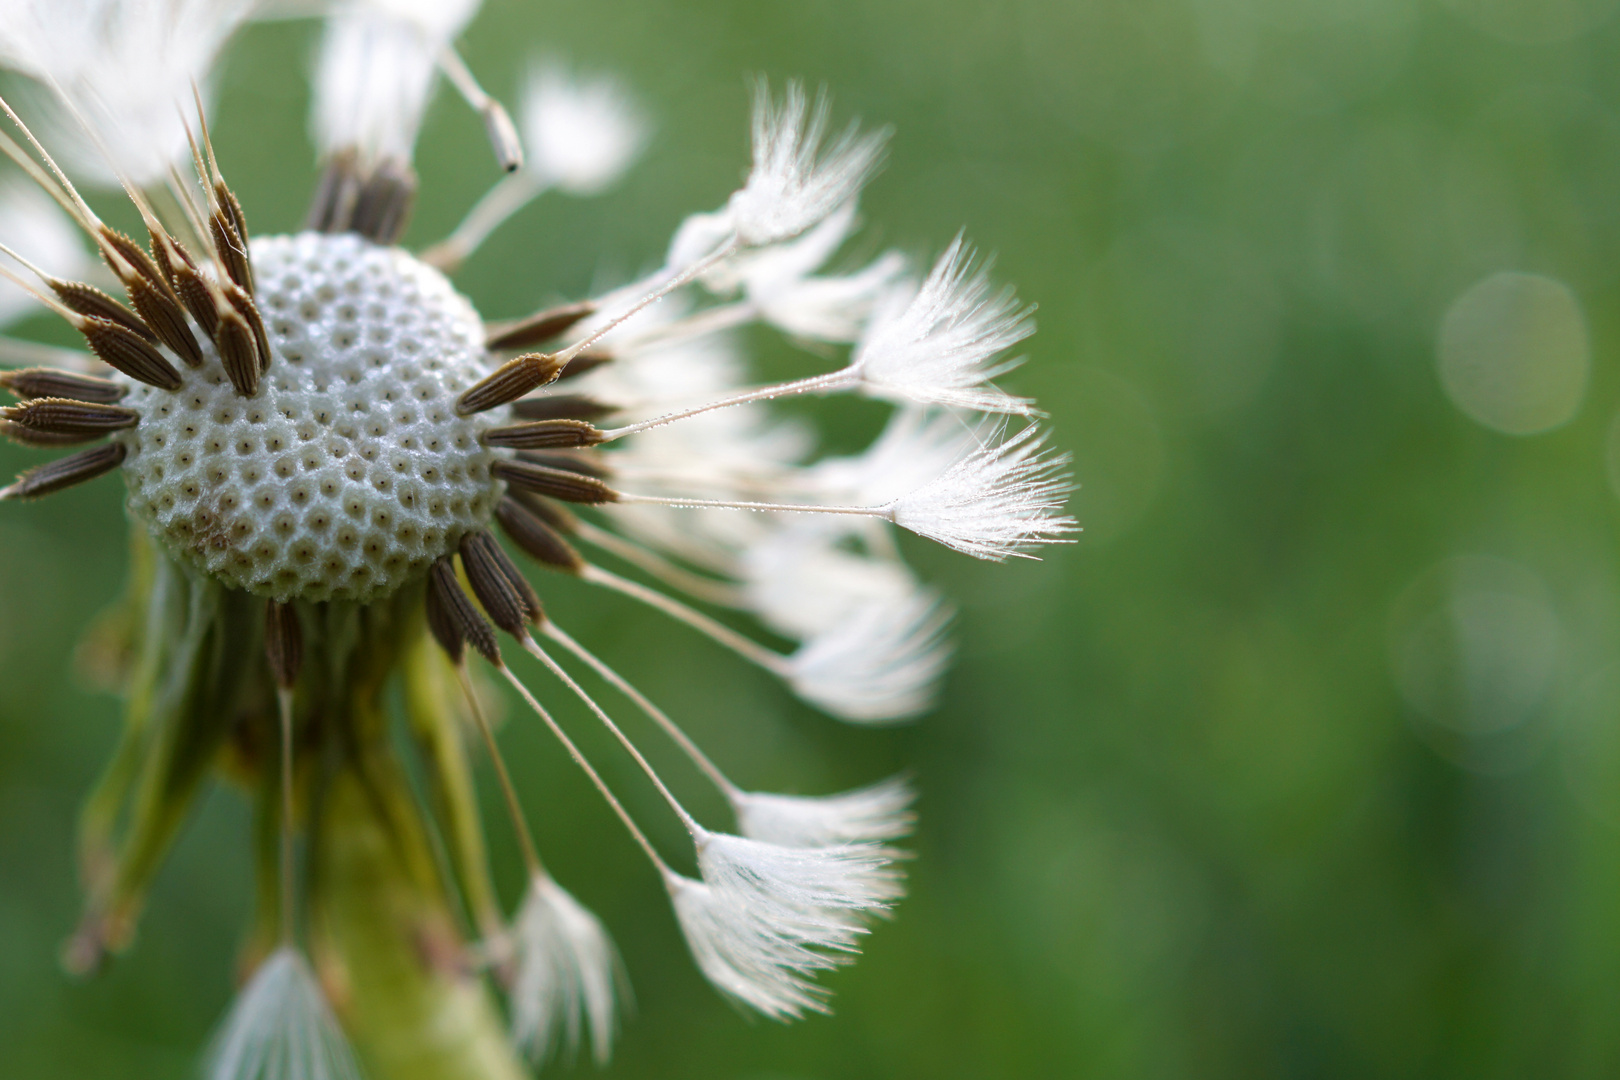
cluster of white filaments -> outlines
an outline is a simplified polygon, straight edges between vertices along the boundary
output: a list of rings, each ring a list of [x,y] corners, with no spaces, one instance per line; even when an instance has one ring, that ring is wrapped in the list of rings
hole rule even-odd
[[[329,21],[317,65],[315,130],[328,168],[307,233],[251,239],[206,144],[188,138],[185,114],[148,108],[152,93],[180,100],[252,7],[247,3],[0,0],[0,60],[58,92],[48,116],[103,156],[94,180],[115,177],[136,200],[154,237],[150,273],[96,217],[33,136],[2,144],[68,213],[15,186],[0,187],[0,240],[21,260],[0,285],[0,314],[18,314],[37,295],[85,333],[94,357],[3,339],[4,359],[31,367],[0,376],[21,403],[6,410],[5,432],[36,446],[108,441],[20,477],[0,498],[38,496],[122,466],[131,511],[177,559],[226,586],[271,599],[272,629],[294,635],[297,604],[376,601],[427,577],[428,624],[457,667],[492,751],[528,860],[530,887],[508,931],[485,943],[508,978],[514,1039],[538,1059],[589,1038],[604,1059],[614,1031],[621,964],[605,930],[543,868],[467,676],[468,646],[496,667],[587,773],[656,866],[700,969],[721,992],[775,1019],[826,1009],[815,975],[851,959],[864,932],[903,892],[894,842],[909,830],[912,791],[900,780],[826,798],[753,793],[734,783],[651,700],[542,613],[534,593],[488,530],[497,522],[514,546],[546,566],[649,606],[778,676],[801,698],[846,721],[890,723],[927,711],[948,661],[948,605],[900,560],[894,526],[983,559],[1003,560],[1064,539],[1065,459],[1045,450],[1032,403],[992,384],[1019,362],[1006,354],[1033,331],[1030,309],[996,286],[960,236],[927,268],[894,251],[847,271],[828,270],[859,225],[857,195],[881,164],[886,134],[831,128],[826,97],[755,89],[752,172],[719,209],[684,221],[657,270],[602,297],[488,326],[446,279],[503,220],[546,191],[591,195],[610,186],[645,144],[645,125],[616,84],[537,67],[515,125],[475,81],[451,46],[478,4],[367,0],[342,5]],[[417,257],[394,246],[415,188],[410,157],[427,99],[440,73],[481,113],[507,174],[450,237]],[[323,1071],[284,1075],[351,1076],[353,1068],[290,935],[243,994],[223,1033],[213,1074],[221,1080],[258,1076],[266,1055],[319,1055]],[[532,691],[504,664],[491,624],[508,634],[621,741],[690,832],[692,875],[672,868]],[[731,803],[737,834],[711,831],[689,815],[606,710],[569,673],[588,668],[671,737]],[[82,20],[111,11],[176,66],[129,111],[58,61]],[[892,421],[863,455],[815,458],[809,431],[774,414],[774,400],[848,392],[895,403]],[[762,323],[843,361],[794,381],[752,386],[736,331]],[[86,229],[135,309],[96,307],[66,281],[90,273],[79,246],[52,237]],[[142,191],[166,187],[185,219],[165,233]],[[749,614],[791,646],[775,649],[734,628],[725,612]],[[134,63],[110,30],[93,43],[104,66]],[[171,166],[195,161],[195,181]]]

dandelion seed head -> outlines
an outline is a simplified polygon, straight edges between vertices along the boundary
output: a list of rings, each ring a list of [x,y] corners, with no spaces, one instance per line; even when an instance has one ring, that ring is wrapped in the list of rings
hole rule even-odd
[[[140,425],[123,436],[129,509],[182,560],[232,587],[279,599],[365,601],[389,594],[492,517],[498,489],[490,468],[497,452],[479,445],[479,434],[504,411],[462,418],[454,411],[457,397],[487,373],[480,318],[441,274],[400,250],[378,246],[356,236],[308,234],[254,240],[260,307],[274,355],[255,397],[242,397],[227,377],[214,347],[205,341],[203,366],[181,369],[183,385],[173,392],[131,381],[125,404],[141,413]]]

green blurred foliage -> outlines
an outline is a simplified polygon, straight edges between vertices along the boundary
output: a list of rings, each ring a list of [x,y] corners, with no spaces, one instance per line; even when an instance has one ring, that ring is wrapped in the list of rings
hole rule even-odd
[[[863,202],[877,239],[930,257],[962,225],[1042,312],[1029,364],[1006,381],[1050,410],[1055,444],[1074,452],[1082,541],[1037,563],[987,566],[915,545],[915,561],[962,602],[961,653],[940,711],[913,727],[872,733],[828,722],[705,642],[612,600],[544,581],[555,615],[638,679],[744,783],[783,790],[836,791],[910,767],[924,791],[912,896],[834,987],[838,1014],[788,1027],[739,1019],[691,967],[655,877],[555,747],[519,722],[505,735],[557,876],[606,919],[624,951],[639,1003],[607,1076],[679,1078],[1614,1076],[1620,1062],[1620,585],[1616,573],[1615,339],[1620,333],[1620,28],[1613,0],[885,0],[833,3],[721,0],[492,1],[464,39],[468,62],[508,100],[534,54],[623,73],[659,128],[646,160],[618,190],[593,201],[543,198],[488,243],[457,279],[488,317],[517,314],[651,264],[684,213],[717,206],[746,164],[746,74],[795,75],[834,88],[840,110],[896,127],[891,163]],[[247,904],[246,814],[230,791],[209,798],[164,876],[135,950],[99,979],[73,984],[56,970],[55,951],[77,914],[70,841],[75,805],[113,742],[118,706],[73,675],[74,640],[123,579],[123,524],[113,483],[0,513],[0,1073],[19,1078],[184,1077],[226,1001]],[[1571,420],[1518,438],[1481,425],[1451,402],[1435,370],[1439,326],[1460,294],[1504,269],[1555,278],[1577,299],[1593,365]],[[315,175],[304,138],[309,27],[279,23],[247,34],[224,75],[216,130],[223,164],[259,232],[296,228]],[[421,139],[422,198],[408,241],[420,246],[443,235],[495,176],[477,123],[443,93]],[[566,708],[563,713],[672,848],[679,835],[627,764]],[[521,875],[491,794],[487,809],[508,897]],[[874,412],[838,411],[833,447],[871,430]],[[719,809],[659,743],[648,740],[699,809]],[[33,456],[3,448],[7,473]]]

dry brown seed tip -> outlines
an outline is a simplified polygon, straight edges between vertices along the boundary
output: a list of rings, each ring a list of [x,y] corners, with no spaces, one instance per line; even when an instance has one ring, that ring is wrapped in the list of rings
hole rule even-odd
[[[350,230],[379,244],[390,245],[396,243],[405,230],[415,198],[417,183],[416,174],[405,164],[386,159],[362,183],[353,208]]]
[[[210,237],[214,247],[216,256],[230,280],[244,289],[251,290],[253,283],[252,272],[245,241],[236,233],[234,225],[227,212],[222,209],[213,212],[209,219]]]
[[[42,431],[24,426],[9,420],[0,419],[0,436],[17,444],[40,448],[61,448],[80,444],[98,438],[97,434],[64,434]]]
[[[433,579],[430,571],[430,579],[426,594],[426,620],[431,634],[453,663],[460,665],[465,653],[465,641],[457,621],[448,609],[441,590]]]
[[[603,440],[604,432],[585,421],[570,419],[556,419],[492,428],[484,432],[482,440],[486,445],[524,449],[574,449],[596,446]]]
[[[517,456],[520,461],[606,481],[612,476],[612,471],[604,457],[586,450],[520,450]]]
[[[561,419],[592,420],[599,419],[618,411],[618,407],[581,394],[547,394],[542,396],[522,399],[511,404],[514,415],[525,420],[552,420]]]
[[[246,321],[234,308],[221,305],[216,340],[222,363],[228,377],[239,394],[250,397],[256,394],[262,370],[252,330]]]
[[[618,501],[620,495],[601,480],[577,473],[523,461],[496,460],[492,470],[497,478],[523,490],[569,502],[588,504],[600,504]]]
[[[464,393],[457,405],[457,413],[464,416],[474,414],[512,402],[535,389],[556,379],[563,366],[553,354],[530,353],[509,361]]]
[[[515,498],[502,498],[494,513],[505,532],[520,549],[543,565],[577,576],[587,565],[581,555],[548,524]]]
[[[270,346],[262,318],[253,299],[246,291],[228,281],[224,287],[225,295],[252,332],[260,363],[261,372],[269,369],[271,361]]]
[[[528,492],[517,490],[511,490],[506,497],[512,499],[558,533],[563,535],[572,536],[579,532],[579,520],[576,515],[565,507]]]
[[[178,241],[160,229],[148,224],[149,247],[154,256],[154,262],[172,288],[175,284],[175,269],[177,264],[188,264],[194,267],[194,263],[189,254]]]
[[[551,308],[521,319],[498,324],[487,328],[485,344],[490,350],[522,348],[542,343],[558,336],[597,310],[596,304],[590,300]]]
[[[303,659],[303,646],[301,626],[294,604],[268,600],[266,608],[265,644],[268,662],[279,689],[290,690],[295,686]]]
[[[473,591],[493,622],[501,629],[517,637],[526,636],[528,626],[537,624],[543,616],[540,600],[534,590],[487,530],[465,535],[459,545],[462,562]]]
[[[0,416],[24,427],[51,434],[94,437],[137,425],[140,413],[121,406],[74,401],[62,398],[38,398],[17,406],[0,408]]]
[[[162,343],[166,345],[191,367],[195,368],[203,363],[204,355],[186,320],[184,311],[177,296],[165,281],[160,288],[141,278],[126,283],[126,290],[133,305],[147,326]]]
[[[87,284],[48,278],[48,283],[64,305],[81,315],[99,317],[119,324],[148,340],[156,341],[156,337],[138,315],[104,292]]]
[[[128,394],[128,388],[108,380],[86,375],[46,368],[28,368],[15,370],[0,370],[0,386],[21,399],[44,398],[67,398],[80,401],[113,404],[123,399]]]
[[[360,190],[361,182],[355,152],[345,150],[337,153],[327,161],[305,222],[305,228],[310,231],[333,233],[347,231]]]
[[[0,500],[42,497],[95,478],[115,468],[123,462],[127,452],[124,444],[115,442],[91,448],[25,472],[11,485],[0,490]]]
[[[171,260],[170,268],[173,286],[181,302],[210,339],[216,339],[218,330],[218,313],[214,294],[215,288],[189,261]]]
[[[430,571],[428,588],[431,602],[440,605],[439,619],[458,642],[468,643],[495,666],[502,666],[498,642],[490,625],[478,612],[461,587],[456,575],[451,557],[446,555],[435,561]],[[441,637],[440,642],[455,660],[460,658],[459,649],[451,649]],[[430,627],[434,623],[430,614]]]
[[[132,238],[102,224],[97,230],[96,235],[104,259],[126,289],[132,280],[143,279],[159,290],[167,289],[167,280],[145,248]]]
[[[84,336],[91,350],[106,363],[136,380],[166,390],[176,390],[183,384],[177,369],[145,339],[112,321],[93,317],[82,317],[75,325]]]

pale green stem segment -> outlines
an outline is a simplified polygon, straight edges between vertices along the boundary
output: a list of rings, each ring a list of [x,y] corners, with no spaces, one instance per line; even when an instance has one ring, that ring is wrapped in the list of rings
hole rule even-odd
[[[504,932],[504,922],[494,888],[473,773],[464,728],[474,722],[467,709],[454,667],[428,635],[423,635],[410,648],[403,666],[406,717],[425,765],[424,773],[430,802],[455,877],[477,930],[485,939],[495,939]]]
[[[528,1075],[508,1040],[502,1017],[470,957],[451,905],[450,887],[436,861],[428,823],[396,751],[383,701],[388,683],[402,662],[417,656],[425,635],[420,592],[409,589],[391,602],[358,609],[329,604],[317,649],[306,651],[305,676],[321,704],[320,719],[341,729],[325,738],[325,773],[312,793],[308,826],[310,850],[306,882],[310,953],[331,1002],[373,1080],[520,1080]]]

